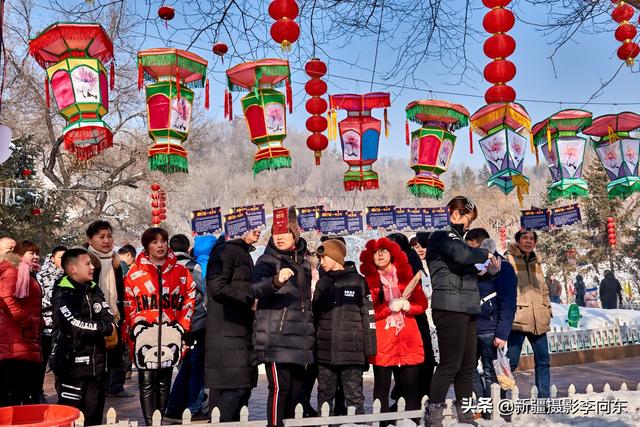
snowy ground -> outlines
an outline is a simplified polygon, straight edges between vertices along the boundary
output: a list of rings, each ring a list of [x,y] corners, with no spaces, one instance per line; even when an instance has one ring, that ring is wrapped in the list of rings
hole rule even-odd
[[[582,317],[579,321],[577,329],[593,329],[603,327],[608,323],[613,324],[617,318],[621,324],[625,323],[629,324],[633,322],[640,323],[640,311],[636,310],[628,310],[620,309],[610,310],[594,308],[580,307],[580,313]],[[568,305],[562,304],[552,303],[553,317],[551,321],[551,327],[560,330],[561,327],[568,327],[567,319]]]

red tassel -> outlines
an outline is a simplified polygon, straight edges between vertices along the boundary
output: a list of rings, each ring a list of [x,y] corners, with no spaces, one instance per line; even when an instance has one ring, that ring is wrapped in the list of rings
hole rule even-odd
[[[228,91],[229,90],[225,89],[224,94],[224,118],[227,119],[229,115],[229,106]]]
[[[209,89],[210,83],[209,85],[209,80],[207,77],[205,85],[205,109],[207,109],[208,110],[210,106],[209,99]]]
[[[138,90],[141,90],[143,86],[144,80],[144,71],[141,63],[139,63],[138,66]]]
[[[292,90],[291,86],[290,79],[289,77],[286,82],[286,90],[287,104],[289,109],[289,113],[293,113],[292,98]]]
[[[229,113],[229,121],[232,121],[233,119],[233,109],[232,104],[233,106],[233,100],[231,92],[229,92],[228,95]]]
[[[177,98],[179,101],[180,97],[180,92],[181,86],[179,74],[179,70],[177,65],[176,64],[175,73],[176,82],[177,94]]]
[[[45,88],[44,86],[46,101],[46,105],[49,110],[50,107],[50,93],[49,82],[48,77],[45,77]]]
[[[405,132],[406,144],[407,146],[410,145],[410,129],[408,120],[406,120],[405,127]]]
[[[115,68],[113,60],[110,65],[110,90],[113,91],[115,87]]]
[[[473,132],[471,126],[469,129],[469,136],[470,150],[470,154],[472,154],[474,153],[473,148]]]

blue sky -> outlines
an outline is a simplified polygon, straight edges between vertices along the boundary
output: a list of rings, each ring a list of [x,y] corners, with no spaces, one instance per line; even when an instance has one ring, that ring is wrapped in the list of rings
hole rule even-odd
[[[609,32],[592,35],[577,34],[572,42],[565,45],[555,57],[557,77],[553,73],[552,64],[547,58],[553,48],[549,38],[518,20],[514,29],[509,32],[517,41],[517,50],[510,59],[517,65],[517,76],[511,83],[535,123],[564,108],[580,108],[600,86],[602,81],[608,80],[622,64],[615,54],[619,44],[614,37],[615,23],[611,21]],[[393,54],[386,46],[380,45],[374,91],[391,91],[393,103],[388,115],[392,124],[390,139],[381,141],[380,157],[388,156],[408,158],[409,150],[404,143],[404,107],[413,100],[435,98],[462,104],[472,113],[484,105],[484,98],[441,94],[437,91],[483,95],[488,85],[479,74],[469,74],[470,85],[454,85],[438,63],[425,63],[419,71],[428,85],[418,90],[386,87],[381,76],[393,66]],[[624,103],[640,103],[637,88],[637,63],[632,70],[624,66],[617,77],[594,102],[601,103],[619,103],[615,105],[588,104],[584,108],[598,115],[636,109],[640,110],[640,105],[624,105]],[[203,36],[191,50],[210,60],[212,109],[205,113],[212,120],[222,120],[222,84],[224,69],[238,62],[226,60],[223,65],[210,51],[211,41]],[[369,83],[359,83],[336,78],[332,74],[370,81],[371,73],[338,61],[329,62],[329,93],[363,93],[369,91]],[[367,69],[373,69],[375,42],[375,36],[340,48],[329,46],[323,47],[334,57],[348,61],[357,58],[358,65]],[[305,95],[303,85],[307,78],[303,71],[293,71],[296,110],[289,120],[289,126],[304,131],[304,123],[308,115],[304,109]],[[467,128],[458,131],[458,140],[452,160],[453,164],[480,167],[484,161],[476,140],[476,149],[473,155],[469,155]],[[148,37],[143,47],[159,47],[165,45],[163,41],[171,31],[152,24],[147,30]],[[516,13],[530,21],[542,22],[547,10],[522,3],[523,10],[517,9]],[[481,70],[488,61],[482,52],[482,39],[470,45],[470,58]],[[259,31],[263,31],[265,38],[264,49],[268,51],[267,57],[282,57],[279,47],[270,39],[266,23]],[[39,0],[35,11],[43,21],[43,28],[49,23],[43,19],[52,19],[46,8],[50,3]],[[183,43],[191,37],[186,31],[175,35],[169,44],[184,48]],[[471,24],[481,30],[481,21],[486,9],[482,8],[473,12]],[[181,28],[181,19],[178,15],[170,24]],[[528,99],[558,102],[553,104],[524,101]],[[140,10],[146,10],[144,3],[138,0],[135,7]],[[526,163],[531,165],[536,162],[530,152]],[[235,112],[240,110],[238,99],[240,95],[236,95]],[[291,65],[299,69],[303,64],[295,62]],[[381,119],[382,111],[373,114]],[[338,119],[345,117],[342,111]],[[637,22],[637,13],[632,22]]]

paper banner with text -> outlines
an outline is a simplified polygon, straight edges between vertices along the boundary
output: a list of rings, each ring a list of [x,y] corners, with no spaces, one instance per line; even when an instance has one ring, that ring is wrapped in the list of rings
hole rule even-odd
[[[303,232],[316,231],[320,230],[320,213],[324,210],[323,206],[315,206],[311,207],[305,207],[297,208],[297,218],[298,224],[300,228]]]
[[[368,229],[379,229],[390,230],[394,228],[395,224],[395,207],[393,204],[388,206],[370,206],[366,208],[366,223]]]
[[[580,208],[578,204],[572,204],[572,205],[551,209],[550,220],[550,225],[554,227],[560,227],[572,225],[582,221]]]
[[[360,211],[349,211],[346,213],[347,217],[347,232],[350,234],[356,234],[364,232],[362,212]]]
[[[322,211],[320,214],[320,221],[319,219],[320,231],[321,233],[327,235],[333,235],[340,234],[344,233],[348,231],[348,219],[346,210],[341,210],[337,211]]]
[[[548,229],[549,225],[549,211],[545,209],[531,209],[527,210],[521,211],[521,218],[520,220],[521,228],[531,230],[543,230]]]
[[[249,218],[246,211],[242,210],[225,215],[224,216],[224,230],[226,239],[228,240],[240,237],[244,235],[248,231],[254,228],[250,226]]]
[[[248,220],[250,229],[264,228],[266,225],[266,215],[263,203],[262,204],[251,205],[232,208],[232,213],[245,212]]]
[[[192,211],[190,216],[191,220],[192,235],[195,236],[209,235],[217,233],[222,230],[222,216],[220,207],[214,207],[214,208]]]

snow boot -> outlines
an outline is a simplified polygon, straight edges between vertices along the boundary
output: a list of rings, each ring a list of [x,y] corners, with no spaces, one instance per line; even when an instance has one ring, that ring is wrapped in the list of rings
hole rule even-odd
[[[423,423],[425,427],[443,427],[444,416],[443,412],[446,406],[446,403],[430,403],[426,405]]]
[[[475,420],[474,416],[474,412],[470,411],[465,413],[462,408],[462,404],[457,401],[454,401],[454,405],[456,410],[456,416],[459,423],[468,424],[474,426],[479,426]]]

